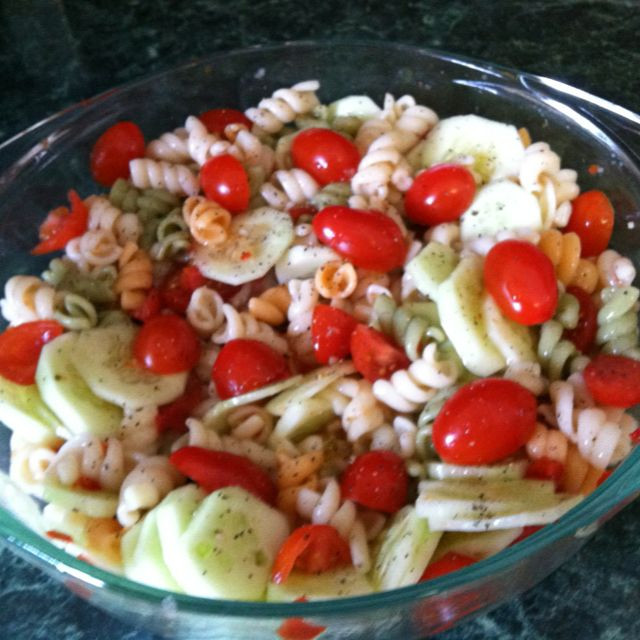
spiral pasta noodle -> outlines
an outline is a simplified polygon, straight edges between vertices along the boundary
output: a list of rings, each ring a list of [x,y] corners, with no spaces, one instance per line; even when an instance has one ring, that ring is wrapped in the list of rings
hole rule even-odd
[[[347,298],[355,291],[358,280],[356,271],[353,265],[348,262],[343,263],[339,261],[329,261],[317,269],[315,274],[314,281],[315,287],[320,296],[329,299],[342,299]]]
[[[56,456],[56,449],[57,443],[38,443],[25,440],[14,432],[10,439],[10,453],[9,476],[15,483],[36,495],[41,495],[41,487],[46,475],[47,470]]]
[[[246,109],[245,114],[257,130],[271,134],[277,133],[286,124],[293,121],[298,116],[309,112],[320,103],[315,93],[319,87],[319,83],[313,79],[295,84],[290,88],[284,88],[276,90],[271,97],[263,99],[259,102],[257,107]]]
[[[185,200],[182,210],[182,214],[192,236],[200,244],[213,247],[225,242],[228,238],[231,219],[231,214],[215,202],[200,196],[191,196]]]
[[[346,182],[334,182],[322,186],[310,199],[310,203],[319,210],[329,206],[342,206],[347,205],[351,192],[350,184]]]
[[[504,374],[504,378],[516,382],[531,391],[534,395],[539,396],[547,391],[548,382],[542,375],[542,369],[539,362],[520,361],[511,363],[506,368]]]
[[[172,164],[162,161],[157,161],[146,158],[139,158],[130,161],[130,170],[131,180],[135,187],[143,189],[149,188],[164,189],[174,194],[190,196],[198,194],[199,184],[197,176],[186,166]]]
[[[632,262],[626,257],[622,256],[616,251],[612,249],[607,249],[600,254],[597,259],[597,266],[600,278],[600,285],[603,287],[622,287],[631,285],[636,276],[636,270]]]
[[[191,238],[189,232],[188,226],[180,213],[180,209],[175,209],[159,221],[155,230],[156,241],[152,246],[150,252],[153,258],[157,260],[162,260],[175,257],[189,249],[191,244]]]
[[[95,269],[90,274],[80,270],[77,265],[67,258],[54,258],[49,264],[48,269],[43,272],[42,279],[57,290],[75,294],[86,299],[94,304],[107,304],[113,302],[116,298],[114,287],[117,271],[115,267],[111,266]]]
[[[54,319],[57,295],[55,289],[35,276],[18,275],[12,277],[6,282],[4,290],[4,297],[0,302],[0,309],[4,318],[13,326],[37,320]]]
[[[119,244],[117,239],[112,231],[101,229],[88,230],[82,235],[72,239],[68,242],[65,249],[67,257],[71,260],[83,271],[91,271],[93,268],[109,266],[117,262],[122,252],[122,248]]]
[[[598,328],[596,336],[596,344],[600,345],[604,353],[621,354],[640,359],[640,350],[638,346],[638,319],[637,304],[640,293],[638,288],[630,286],[624,287],[607,287],[601,290],[600,297],[602,305],[597,315]]]
[[[417,425],[411,420],[405,416],[396,416],[393,420],[392,425],[384,424],[372,433],[370,447],[371,450],[388,450],[393,451],[406,460],[413,458],[416,453],[416,447]]]
[[[275,208],[282,209],[287,209],[293,206],[301,204],[309,200],[317,193],[319,186],[312,176],[302,169],[295,168],[288,170],[278,170],[273,174],[271,182],[264,183],[260,188],[260,194],[269,205]]]
[[[115,285],[115,290],[120,296],[120,306],[127,311],[137,310],[143,302],[148,291],[153,286],[153,267],[152,262],[148,254],[134,243],[130,242],[124,248],[120,258],[118,275]]]
[[[189,132],[185,128],[181,127],[171,132],[166,132],[159,137],[148,144],[146,150],[146,156],[151,159],[163,161],[171,163],[184,163],[191,159],[188,147]]]
[[[287,315],[289,322],[287,333],[294,335],[298,335],[306,332],[310,330],[313,310],[318,302],[319,297],[318,292],[315,286],[314,280],[310,279],[304,280],[292,279],[287,284],[291,299]]]
[[[227,426],[229,427],[231,436],[242,440],[251,439],[259,443],[266,443],[273,429],[273,417],[263,408],[257,405],[244,405],[231,410],[227,416]]]
[[[573,285],[581,288],[588,293],[593,293],[598,286],[599,274],[597,266],[592,262],[580,257],[581,245],[579,236],[572,232],[564,234],[556,229],[549,229],[542,232],[538,246],[551,261],[555,269],[558,279],[566,286]]]
[[[285,322],[291,300],[291,296],[286,285],[278,285],[268,289],[258,296],[253,297],[249,300],[248,309],[252,316],[257,320],[272,326],[278,326]]]
[[[225,317],[223,309],[224,302],[219,294],[215,291],[205,286],[196,288],[191,295],[186,311],[186,316],[189,322],[200,335],[208,337],[220,327],[225,321]]]
[[[68,330],[85,330],[95,326],[98,321],[98,315],[94,305],[90,301],[83,297],[73,293],[63,293],[61,304],[62,309],[57,308],[54,314],[54,319]]]
[[[341,423],[348,440],[352,443],[358,441],[361,437],[374,431],[385,422],[385,413],[382,406],[378,401],[373,392],[371,383],[366,380],[358,380],[346,378],[333,385],[335,392],[331,398],[331,389],[327,395],[331,401],[334,412],[341,417]]]

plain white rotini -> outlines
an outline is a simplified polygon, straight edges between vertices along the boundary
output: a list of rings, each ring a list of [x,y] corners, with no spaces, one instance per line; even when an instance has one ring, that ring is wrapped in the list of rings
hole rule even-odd
[[[197,195],[199,191],[199,184],[198,177],[186,166],[143,158],[139,158],[130,161],[130,172],[131,180],[134,186],[141,189],[151,188],[164,189],[176,195],[189,196]]]
[[[211,147],[219,141],[218,136],[209,133],[205,125],[195,116],[190,116],[186,119],[185,128],[188,133],[187,144],[187,149],[191,159],[201,166],[212,156]]]
[[[539,362],[524,361],[519,362],[512,362],[507,366],[503,375],[505,378],[518,383],[526,388],[538,397],[547,391],[548,381],[542,374],[542,368]]]
[[[262,99],[256,107],[247,109],[245,113],[248,119],[253,122],[258,132],[263,131],[270,134],[274,134],[281,130],[284,125],[293,121],[297,116],[305,114],[313,110],[320,103],[315,93],[319,88],[319,83],[313,79],[295,84],[290,88],[282,88],[275,91],[271,97]]]
[[[481,236],[464,243],[462,250],[463,257],[468,252],[472,252],[479,255],[486,256],[491,249],[498,243],[508,240],[517,240],[531,243],[537,245],[540,240],[540,234],[535,230],[528,228],[512,228],[514,229],[503,230],[499,231],[495,236]]]
[[[288,289],[291,296],[291,302],[287,314],[289,322],[287,332],[291,335],[298,335],[310,330],[313,311],[319,300],[319,295],[313,279],[293,279],[288,282]]]
[[[452,359],[437,360],[437,343],[431,343],[424,348],[421,358],[412,363],[408,369],[396,371],[388,380],[380,379],[375,381],[373,385],[373,392],[376,398],[394,410],[404,413],[416,411],[434,395],[437,389],[442,389],[454,384],[460,373],[457,363]]]
[[[81,270],[88,271],[92,269],[112,265],[118,261],[122,252],[122,248],[113,232],[109,230],[101,229],[87,230],[83,235],[72,239],[67,243],[65,250],[67,257],[75,263]]]
[[[622,256],[616,251],[612,249],[607,249],[599,255],[596,262],[599,274],[600,284],[604,287],[621,287],[630,286],[636,277],[636,270],[632,262],[629,258]]]
[[[266,443],[273,429],[273,417],[263,408],[257,405],[242,405],[234,409],[227,415],[227,424],[230,429],[230,435],[241,440],[250,439],[260,443]]]
[[[416,443],[417,427],[415,423],[405,416],[396,416],[393,420],[392,425],[384,424],[372,433],[370,448],[372,450],[392,450],[406,460],[413,458],[416,452]]]
[[[188,141],[189,133],[186,128],[180,127],[171,132],[164,133],[159,138],[152,141],[147,145],[146,152],[146,156],[153,159],[173,163],[185,163],[191,159],[188,147]]]
[[[383,406],[379,403],[372,391],[372,384],[366,380],[359,380],[346,378],[335,384],[335,389],[343,398],[334,396],[332,404],[335,413],[341,417],[342,426],[350,442],[356,442],[363,436],[377,430],[385,421],[385,414]]]
[[[88,230],[95,230],[108,231],[114,234],[116,240],[119,245],[123,246],[128,242],[137,242],[142,232],[142,225],[138,216],[134,213],[125,213],[119,208],[112,204],[110,200],[105,196],[92,196],[84,200],[89,209]]]
[[[189,322],[201,336],[209,336],[219,328],[225,321],[225,315],[223,310],[224,302],[222,298],[215,290],[204,286],[196,288],[191,295],[186,311],[186,317]]]
[[[249,338],[263,342],[267,344],[280,353],[285,353],[288,349],[287,340],[275,331],[271,326],[263,322],[256,320],[250,313],[237,311],[232,305],[225,303],[222,307],[222,312],[224,315],[225,321],[211,336],[212,341],[216,344],[225,344],[230,341],[241,338]]]
[[[12,277],[6,282],[4,290],[4,297],[0,302],[0,309],[4,318],[13,326],[28,322],[53,318],[58,297],[54,288],[36,276],[18,275]]]
[[[347,298],[355,291],[358,280],[356,269],[351,263],[347,262],[343,263],[339,261],[329,261],[317,269],[314,279],[315,287],[320,296],[329,299],[342,299]]]
[[[41,492],[40,488],[46,476],[46,472],[57,454],[52,445],[30,442],[25,440],[14,432],[10,439],[10,456],[9,475],[12,480],[29,491],[39,496]]]
[[[270,206],[280,209],[287,209],[300,204],[304,203],[313,197],[319,191],[319,185],[307,172],[301,169],[296,168],[288,170],[279,170],[274,173],[270,181],[263,184],[260,188],[260,193],[264,199]]]

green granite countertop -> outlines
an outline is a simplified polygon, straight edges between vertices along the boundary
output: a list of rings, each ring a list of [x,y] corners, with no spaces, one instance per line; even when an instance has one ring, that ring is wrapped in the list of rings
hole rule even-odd
[[[640,49],[636,35],[640,29],[639,1],[522,0],[488,1],[406,0],[400,3],[366,1],[301,3],[288,0],[185,1],[169,0],[0,0],[0,142],[31,124],[67,106],[116,85],[220,50],[289,40],[349,38],[390,41],[438,48],[557,78],[640,112]],[[439,636],[440,640],[611,640],[640,638],[640,618],[637,614],[640,591],[640,502],[627,507],[595,535],[577,556],[535,588],[492,611]],[[152,640],[151,634],[136,630],[98,611],[5,550],[0,561],[0,637],[21,640]]]

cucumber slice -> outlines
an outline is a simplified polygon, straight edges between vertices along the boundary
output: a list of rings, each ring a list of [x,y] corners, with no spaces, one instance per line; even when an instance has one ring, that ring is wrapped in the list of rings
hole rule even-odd
[[[301,375],[297,375],[287,379],[217,403],[209,410],[205,414],[201,419],[204,425],[208,428],[220,432],[224,431],[227,426],[226,418],[228,413],[237,407],[258,402],[264,399],[277,394],[284,390],[297,385],[305,378]]]
[[[473,115],[460,115],[441,120],[431,131],[426,138],[423,146],[422,157],[423,166],[427,167],[445,162],[456,161],[465,156],[473,157],[473,170],[479,174],[484,182],[517,175],[524,156],[524,147],[516,128],[512,125]]]
[[[394,517],[389,528],[382,535],[381,543],[374,562],[373,577],[375,586],[380,590],[388,590],[417,583],[429,562],[437,546],[441,536],[441,532],[435,532],[430,529],[428,520],[420,516],[414,507],[408,506],[398,512]]]
[[[469,208],[462,216],[460,220],[460,227],[461,239],[465,242],[481,237],[488,236],[493,237],[500,231],[525,228],[539,231],[542,227],[542,216],[539,204],[535,197],[520,186],[509,180],[504,180],[491,183],[479,190]]]
[[[77,343],[78,333],[66,333],[46,344],[41,351],[36,372],[36,381],[39,393],[46,404],[58,417],[66,429],[73,434],[89,433],[105,439],[119,430],[122,418],[122,410],[94,394],[76,368],[72,357]],[[86,360],[90,362],[90,356],[85,355]]]
[[[200,504],[173,552],[179,571],[173,571],[174,578],[187,593],[203,597],[248,600],[262,600],[265,594],[273,561],[277,552],[289,533],[289,526],[285,516],[239,487],[227,487],[210,494]]]
[[[313,247],[300,245],[296,245],[288,249],[275,264],[275,274],[279,283],[285,283],[293,279],[305,279],[314,277],[316,270],[327,262],[337,260],[341,260],[340,256],[328,247],[322,246]]]
[[[134,409],[151,405],[162,405],[170,402],[182,394],[186,384],[187,372],[168,375],[155,374],[137,365],[132,354],[132,346],[137,330],[130,325],[115,325],[110,327],[90,329],[79,333],[71,354],[72,363],[95,395],[117,405]]]
[[[331,402],[321,397],[301,398],[297,404],[289,405],[277,422],[271,437],[274,442],[285,439],[295,442],[318,431],[335,417]]]
[[[371,594],[374,590],[372,584],[365,575],[351,567],[317,574],[309,574],[293,571],[284,583],[276,584],[269,582],[266,596],[266,600],[272,602],[291,602],[303,597],[310,601]]]
[[[351,362],[347,362],[320,368],[304,376],[291,388],[278,394],[278,395],[268,402],[265,408],[270,413],[277,416],[282,416],[292,406],[305,399],[310,398],[316,395],[341,377],[349,375],[355,372],[355,368]]]
[[[164,560],[163,555],[157,519],[157,511],[153,509],[147,513],[145,517],[128,530],[123,536],[121,542],[122,559],[125,575],[132,580],[157,588],[181,592],[180,587],[173,578]]]
[[[328,112],[330,121],[337,117],[356,117],[364,120],[378,116],[381,112],[380,108],[369,96],[363,95],[351,95],[335,101],[328,106]]]
[[[441,324],[466,369],[476,375],[484,377],[489,376],[503,368],[505,364],[504,358],[489,339],[486,328],[482,311],[482,302],[484,292],[482,278],[482,261],[479,256],[469,255],[461,260],[449,277],[440,285],[437,295],[437,305]]]
[[[440,243],[432,241],[414,258],[407,264],[406,270],[411,276],[418,290],[435,301],[439,285],[447,279],[455,268],[458,261],[456,253],[449,247]]]
[[[118,502],[118,495],[112,492],[99,490],[92,491],[77,489],[49,482],[45,482],[43,486],[42,499],[46,502],[54,504],[69,510],[75,510],[95,518],[109,518],[115,516]]]
[[[482,559],[492,556],[506,548],[514,542],[522,532],[522,527],[482,532],[450,532],[444,533],[434,556],[434,561],[451,552],[460,554],[478,559]]]
[[[475,466],[467,465],[457,465],[438,462],[427,463],[427,472],[430,478],[442,480],[449,479],[468,479],[472,478],[485,479],[507,480],[520,479],[524,477],[528,463],[529,462],[525,460],[498,465]]]
[[[250,212],[234,216],[232,220],[228,241],[224,243],[215,251],[202,246],[197,247],[193,255],[194,263],[206,277],[234,285],[242,284],[264,276],[292,243],[294,237],[292,219],[287,213],[267,207],[263,207]]]
[[[506,361],[507,365],[520,362],[535,362],[537,358],[530,329],[509,319],[503,315],[498,306],[489,294],[485,294],[482,304],[483,315],[488,336]]]
[[[58,439],[55,433],[63,431],[63,425],[51,410],[44,403],[36,385],[19,385],[0,376],[0,419],[9,429],[18,434],[20,438],[29,442],[46,445],[54,442]]]

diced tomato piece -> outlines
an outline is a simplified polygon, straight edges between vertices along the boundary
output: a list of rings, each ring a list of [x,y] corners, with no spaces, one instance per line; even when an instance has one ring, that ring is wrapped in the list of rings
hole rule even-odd
[[[403,349],[394,344],[386,335],[377,330],[362,324],[358,324],[351,334],[350,347],[354,365],[360,374],[372,383],[379,379],[387,379],[395,372],[409,367],[410,361]]]
[[[528,478],[546,480],[551,480],[555,483],[556,490],[558,490],[562,481],[564,470],[564,465],[558,461],[543,457],[539,459],[531,461],[527,467],[526,476]]]
[[[322,304],[318,304],[314,309],[311,326],[311,334],[313,347],[316,359],[320,364],[327,364],[331,361],[339,360],[348,356],[350,352],[351,335],[358,324],[357,320],[349,314],[339,309]]]
[[[59,207],[50,212],[40,227],[39,234],[41,242],[30,252],[34,255],[40,255],[63,249],[70,240],[81,235],[86,231],[88,222],[88,209],[75,190],[69,190],[68,197],[71,207],[70,211],[65,207]]]
[[[206,392],[205,388],[199,380],[193,375],[189,375],[184,393],[179,397],[170,403],[159,407],[155,420],[157,431],[162,432],[168,430],[184,431],[187,428],[185,424],[188,417],[190,417],[193,411],[206,397]]]
[[[476,559],[465,555],[453,552],[448,552],[438,560],[428,565],[422,575],[419,581],[421,582],[434,579],[461,569],[477,562]]]

